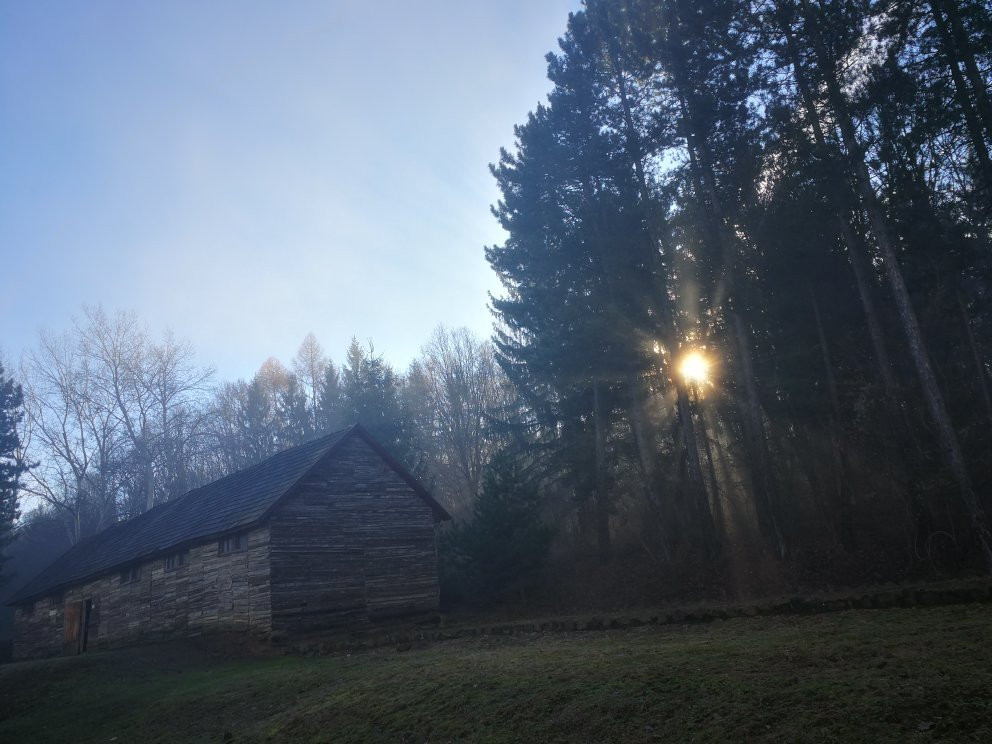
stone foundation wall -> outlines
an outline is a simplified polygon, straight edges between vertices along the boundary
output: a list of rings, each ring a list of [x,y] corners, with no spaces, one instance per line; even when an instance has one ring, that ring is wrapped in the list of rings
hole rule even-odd
[[[75,642],[66,647],[65,620],[68,605],[92,600],[86,645],[89,650],[217,631],[246,630],[266,636],[271,630],[271,614],[269,528],[264,526],[247,532],[247,549],[220,555],[217,540],[189,547],[185,565],[167,570],[165,556],[140,563],[140,578],[133,582],[122,582],[120,571],[69,589],[63,593],[36,600],[32,605],[16,607],[13,655],[20,659],[75,652]]]

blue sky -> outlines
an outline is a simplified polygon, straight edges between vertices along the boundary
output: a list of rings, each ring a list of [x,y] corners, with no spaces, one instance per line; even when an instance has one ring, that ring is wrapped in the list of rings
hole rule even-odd
[[[5,269],[0,277],[1,350],[14,361],[42,327],[63,329],[84,303],[138,311],[154,333],[168,328],[193,342],[202,363],[215,365],[222,380],[251,374],[270,354],[288,362],[309,330],[339,362],[351,335],[374,340],[377,349],[402,369],[438,323],[490,333],[487,292],[499,286],[484,260],[483,246],[503,239],[488,207],[499,197],[487,167],[512,140],[512,129],[548,92],[544,61],[579,0],[492,0],[381,2],[132,2],[9,0],[0,4],[0,251]]]

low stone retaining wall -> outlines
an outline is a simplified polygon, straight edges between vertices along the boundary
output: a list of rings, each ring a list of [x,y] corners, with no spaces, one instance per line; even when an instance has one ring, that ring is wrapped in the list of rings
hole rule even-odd
[[[917,586],[839,595],[781,598],[736,605],[707,605],[688,608],[634,611],[624,613],[495,623],[443,625],[443,622],[404,628],[392,628],[385,632],[346,636],[317,636],[293,641],[285,647],[286,653],[310,656],[359,651],[392,646],[401,651],[432,642],[474,637],[507,636],[542,633],[564,633],[634,628],[650,625],[698,624],[743,617],[808,615],[859,609],[879,609],[929,607],[974,603],[992,602],[992,581],[983,580],[964,584]]]

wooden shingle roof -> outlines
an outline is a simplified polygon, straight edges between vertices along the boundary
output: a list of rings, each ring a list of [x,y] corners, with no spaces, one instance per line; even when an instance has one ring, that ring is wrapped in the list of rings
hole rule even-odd
[[[262,522],[280,499],[315,466],[352,435],[360,435],[428,503],[438,520],[451,518],[445,511],[410,474],[359,426],[355,425],[305,444],[285,450],[255,465],[222,478],[155,507],[132,519],[114,525],[74,546],[52,563],[8,600],[9,605],[20,604],[111,572],[116,568],[154,557],[209,538],[250,528]]]

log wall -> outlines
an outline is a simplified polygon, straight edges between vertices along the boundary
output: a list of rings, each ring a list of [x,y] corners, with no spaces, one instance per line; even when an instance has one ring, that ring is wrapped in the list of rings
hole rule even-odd
[[[270,520],[272,631],[290,633],[337,627],[358,628],[389,618],[438,612],[439,594],[434,518],[431,509],[403,479],[360,437],[352,437],[342,445],[335,456],[312,472],[274,512]]]
[[[269,585],[269,529],[265,526],[247,532],[247,550],[219,555],[217,539],[188,548],[186,565],[166,570],[164,557],[142,562],[140,566],[140,580],[122,584],[120,571],[15,609],[14,659],[19,659],[76,652],[65,647],[65,619],[74,604],[92,599],[86,650],[227,630],[249,630],[266,635],[272,627]]]
[[[287,495],[263,526],[248,532],[247,550],[220,555],[216,538],[189,548],[184,566],[167,570],[165,556],[141,563],[139,580],[122,582],[120,570],[15,610],[14,657],[18,659],[75,652],[71,631],[66,635],[66,616],[85,611],[85,600],[92,600],[86,650],[227,630],[250,630],[265,635],[275,632],[283,634],[330,628],[358,629],[380,620],[437,613],[439,600],[434,514],[429,505],[359,436],[347,440]]]

